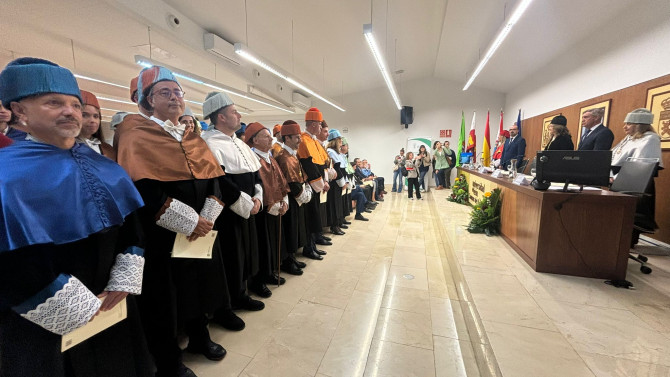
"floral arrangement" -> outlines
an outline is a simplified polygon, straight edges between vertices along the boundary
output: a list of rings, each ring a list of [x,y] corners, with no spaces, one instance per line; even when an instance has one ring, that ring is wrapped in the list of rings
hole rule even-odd
[[[469,191],[468,184],[464,175],[462,174],[456,178],[454,183],[452,186],[452,191],[451,195],[446,199],[450,201],[462,204],[468,204]]]
[[[471,213],[471,219],[467,229],[470,233],[484,233],[489,236],[499,234],[500,230],[500,217],[502,202],[501,191],[498,187],[493,190],[485,193],[484,198],[477,203]]]

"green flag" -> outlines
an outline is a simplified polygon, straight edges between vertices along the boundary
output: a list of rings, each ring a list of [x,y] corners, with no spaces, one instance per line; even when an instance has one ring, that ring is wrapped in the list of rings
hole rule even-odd
[[[464,113],[462,110],[462,117],[460,131],[458,146],[457,154],[456,157],[457,161],[456,166],[460,166],[461,164],[461,154],[465,149],[465,126]]]

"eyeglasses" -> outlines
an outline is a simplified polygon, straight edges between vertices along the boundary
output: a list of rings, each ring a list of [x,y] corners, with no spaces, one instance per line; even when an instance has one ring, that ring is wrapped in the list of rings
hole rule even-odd
[[[183,98],[185,94],[185,92],[181,90],[177,89],[173,90],[167,89],[163,89],[156,92],[152,93],[152,95],[158,95],[166,99],[170,99],[172,97],[173,93],[175,97],[179,98]]]

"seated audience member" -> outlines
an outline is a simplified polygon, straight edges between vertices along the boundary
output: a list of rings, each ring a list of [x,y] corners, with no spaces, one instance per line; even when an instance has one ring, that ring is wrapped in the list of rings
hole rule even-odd
[[[27,133],[27,139],[0,150],[0,159],[5,163],[0,171],[0,318],[0,376],[154,376],[133,295],[143,293],[143,244],[137,212],[144,204],[132,181],[119,165],[75,140],[81,129],[82,115],[82,98],[76,79],[70,71],[46,60],[25,57],[10,62],[0,74],[0,102],[13,113]],[[61,353],[62,336],[88,324],[99,312],[114,309],[125,299],[128,318]]]
[[[384,189],[384,177],[377,177],[370,169],[370,167],[366,160],[354,159],[357,164],[355,175],[363,182],[369,181],[373,182],[374,193],[376,201],[384,201],[383,197],[386,192]]]
[[[616,145],[612,150],[612,173],[617,174],[625,161],[629,158],[645,158],[658,159],[658,165],[653,177],[658,175],[658,170],[664,169],[661,151],[661,140],[659,135],[655,131],[652,126],[654,115],[648,110],[644,108],[640,108],[632,111],[626,116],[623,127],[626,134],[623,140]],[[654,179],[652,179],[645,192],[647,195],[640,198],[637,203],[635,224],[651,231],[658,228],[655,219],[655,188]],[[634,231],[632,245],[636,244],[639,238],[640,231],[636,228]]]
[[[545,148],[545,150],[574,150],[574,146],[571,137],[570,133],[566,126],[567,124],[567,120],[563,115],[559,115],[553,118],[549,126],[549,131],[552,137],[550,141]]]

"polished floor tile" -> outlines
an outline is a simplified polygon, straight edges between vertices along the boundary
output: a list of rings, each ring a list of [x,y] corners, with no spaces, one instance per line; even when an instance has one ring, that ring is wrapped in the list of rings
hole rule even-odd
[[[428,291],[398,286],[386,285],[383,299],[381,303],[381,307],[385,308],[412,312],[426,314],[430,314],[431,309],[430,304],[430,296]]]
[[[398,286],[417,289],[428,290],[428,286],[427,273],[425,268],[423,269],[400,266],[394,266],[392,265],[389,270],[388,276],[386,284],[389,285]]]
[[[369,377],[383,376],[390,377],[430,377],[435,376],[435,363],[434,354],[432,350],[420,348],[379,340],[373,340],[370,350],[365,371],[364,376]]]
[[[473,349],[469,341],[442,337],[438,336],[434,336],[435,368],[437,377],[465,377],[480,376]]]
[[[426,314],[409,312],[405,311],[381,308],[379,314],[376,328],[374,334],[375,339],[416,347],[429,349],[433,349],[431,317],[430,313]]]

